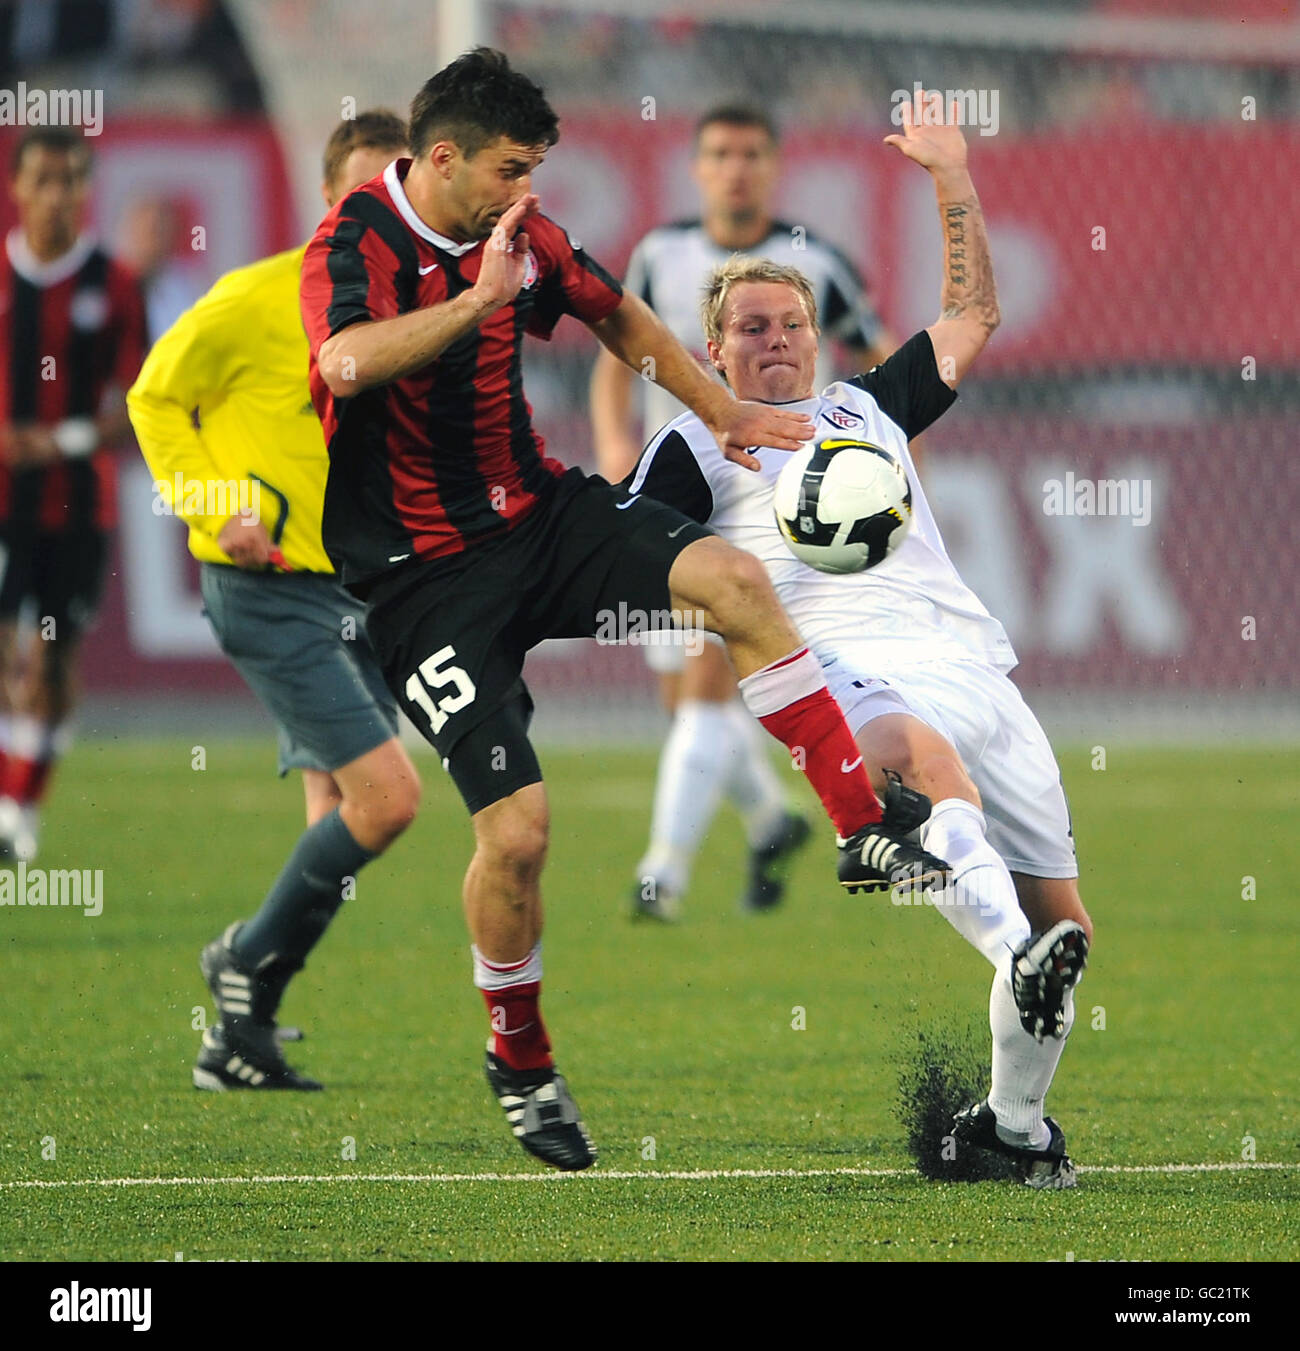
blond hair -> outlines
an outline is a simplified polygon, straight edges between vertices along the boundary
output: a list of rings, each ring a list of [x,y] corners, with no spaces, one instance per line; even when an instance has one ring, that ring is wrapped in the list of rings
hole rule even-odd
[[[707,280],[701,297],[700,314],[706,338],[713,343],[721,343],[723,313],[731,288],[738,283],[751,282],[784,284],[793,288],[800,297],[814,331],[818,331],[816,299],[811,285],[806,276],[796,268],[778,264],[766,259],[734,254],[728,261],[715,269]]]

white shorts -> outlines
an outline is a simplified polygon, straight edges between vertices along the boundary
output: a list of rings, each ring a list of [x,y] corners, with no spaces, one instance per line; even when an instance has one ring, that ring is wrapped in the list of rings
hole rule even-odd
[[[851,655],[842,653],[826,672],[828,684],[854,734],[875,717],[894,712],[910,713],[937,731],[955,747],[981,796],[989,842],[1012,871],[1045,878],[1073,878],[1079,875],[1069,812],[1058,765],[1045,734],[1014,683],[1003,673],[979,661],[930,661],[897,673],[852,664]]]

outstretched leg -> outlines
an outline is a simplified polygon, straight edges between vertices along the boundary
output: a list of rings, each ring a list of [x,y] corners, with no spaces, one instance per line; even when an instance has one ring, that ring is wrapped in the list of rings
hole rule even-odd
[[[1067,1185],[1073,1171],[1049,1154],[1055,1142],[1043,1105],[1073,1021],[1072,975],[1061,991],[1045,988],[1063,954],[1054,947],[1071,948],[1082,934],[1084,954],[1092,933],[1073,881],[1014,876],[988,841],[979,793],[954,747],[931,726],[907,713],[885,713],[863,724],[856,740],[875,774],[887,766],[898,771],[904,782],[932,797],[932,813],[922,832],[926,847],[948,860],[953,869],[951,886],[927,897],[947,919],[995,967],[988,1004],[993,1056],[988,1102],[967,1110],[957,1134],[986,1147],[1007,1146],[1031,1155],[1029,1181],[1041,1176],[1045,1185]],[[1041,1025],[1044,1000],[1059,999],[1059,1035],[1034,1036],[1025,1022]],[[1052,934],[1060,921],[1078,922],[1079,934],[1065,928],[1037,952],[1030,934]],[[1032,959],[1047,967],[1042,989],[1023,978],[1037,974]],[[1019,981],[1015,977],[1016,963],[1025,963]]]
[[[924,886],[947,876],[943,861],[904,841],[882,824],[882,810],[863,768],[863,759],[827,686],[818,662],[781,609],[760,560],[715,538],[696,540],[678,555],[668,576],[674,612],[696,626],[717,632],[724,638],[748,708],[790,752],[795,763],[805,772],[841,837],[840,880],[847,888],[882,887],[910,881]]]

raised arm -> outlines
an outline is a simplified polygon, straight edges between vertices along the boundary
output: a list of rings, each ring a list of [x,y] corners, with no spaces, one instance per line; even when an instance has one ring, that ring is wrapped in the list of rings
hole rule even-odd
[[[514,299],[523,285],[530,239],[521,226],[526,217],[536,211],[539,198],[529,193],[502,215],[484,248],[482,265],[474,286],[448,301],[391,318],[350,324],[321,343],[317,356],[318,368],[329,390],[337,397],[347,397],[399,379],[427,365],[482,320]]]
[[[713,433],[725,457],[757,471],[760,461],[747,452],[750,447],[767,447],[794,451],[812,434],[812,422],[806,416],[758,403],[737,401],[725,387],[706,372],[647,305],[636,296],[626,291],[618,307],[607,317],[589,326],[608,350],[635,372],[647,371],[653,379],[696,413]]]
[[[966,141],[956,121],[956,106],[946,114],[945,122],[916,126],[911,121],[911,104],[903,104],[903,132],[883,138],[930,172],[936,189],[944,247],[944,271],[940,318],[929,328],[941,380],[955,389],[998,325],[1000,314],[982,209],[966,166],[967,154]],[[929,93],[921,95],[927,108],[932,105]]]

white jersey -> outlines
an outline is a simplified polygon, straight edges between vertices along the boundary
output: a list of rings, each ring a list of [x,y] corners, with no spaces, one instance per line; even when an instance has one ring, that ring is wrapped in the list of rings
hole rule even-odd
[[[698,306],[708,276],[736,252],[714,243],[698,219],[657,227],[641,239],[630,256],[624,286],[647,303],[679,340],[711,373]],[[768,236],[743,254],[798,268],[809,279],[818,308],[819,322],[823,335],[855,347],[870,348],[877,343],[883,325],[866,295],[865,285],[855,268],[836,248],[799,227],[775,220]],[[647,441],[665,422],[683,412],[683,405],[666,391],[649,382],[641,382],[645,387],[645,424]],[[825,345],[818,367],[817,384],[823,384],[831,378],[829,344]]]
[[[855,435],[894,453],[904,466],[911,486],[913,517],[907,536],[895,552],[872,570],[850,575],[825,575],[793,557],[774,520],[774,484],[790,453],[761,447],[753,452],[763,467],[756,473],[724,458],[711,433],[692,412],[676,417],[650,442],[629,482],[629,492],[647,494],[712,527],[721,537],[761,558],[787,613],[825,667],[843,659],[863,670],[896,671],[929,660],[980,660],[1005,673],[1017,663],[1005,630],[960,577],[948,555],[911,458],[907,443],[951,405],[957,395],[939,378],[930,336],[923,330],[872,371],[848,381],[832,383],[817,397],[780,405],[814,418],[814,436]]]

